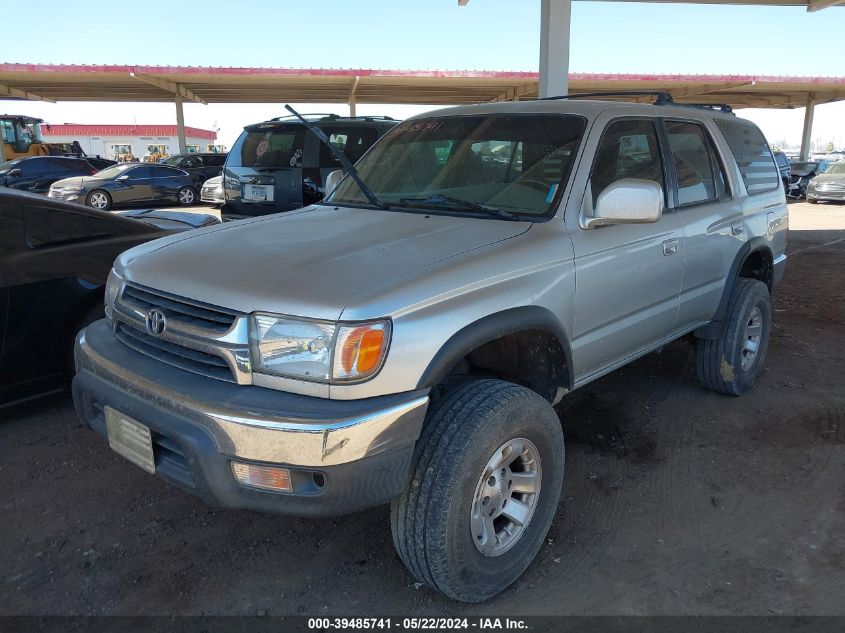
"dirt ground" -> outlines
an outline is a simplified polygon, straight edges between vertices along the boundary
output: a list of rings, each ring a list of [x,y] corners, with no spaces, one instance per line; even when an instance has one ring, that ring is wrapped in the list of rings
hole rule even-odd
[[[0,414],[0,614],[451,614],[703,614],[845,614],[845,206],[791,204],[788,271],[776,294],[774,327],[765,373],[752,393],[737,399],[706,392],[695,381],[692,344],[682,340],[570,395],[558,407],[568,445],[563,500],[545,546],[524,576],[499,597],[484,605],[462,606],[414,584],[391,547],[387,507],[333,520],[303,520],[246,512],[216,511],[111,453],[105,441],[79,423],[66,396]]]

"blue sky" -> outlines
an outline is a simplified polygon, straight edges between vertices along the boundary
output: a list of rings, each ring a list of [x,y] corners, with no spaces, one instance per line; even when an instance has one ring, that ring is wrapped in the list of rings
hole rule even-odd
[[[32,29],[4,30],[0,60],[11,62],[438,69],[536,70],[538,57],[539,0],[471,0],[467,7],[457,7],[457,0],[341,0],[275,1],[257,0],[188,2],[149,0],[143,2],[81,3],[69,12],[67,1],[38,0],[38,40],[46,45],[33,46]],[[811,14],[799,7],[759,7],[598,2],[573,2],[570,69],[575,72],[821,75],[845,76],[845,8],[834,8]],[[42,115],[54,122],[164,122],[173,117],[172,107],[151,105],[103,110],[99,106],[15,104],[18,111]],[[265,116],[266,106],[191,106],[186,109],[187,124],[207,126],[216,120],[225,143],[242,125]],[[845,141],[844,109],[837,105],[817,109],[818,133]],[[789,128],[784,138],[800,137],[800,113],[768,114],[767,135]],[[88,121],[88,117],[107,115],[114,121]],[[411,110],[392,107],[388,110],[402,116]],[[791,132],[797,115],[797,133]]]

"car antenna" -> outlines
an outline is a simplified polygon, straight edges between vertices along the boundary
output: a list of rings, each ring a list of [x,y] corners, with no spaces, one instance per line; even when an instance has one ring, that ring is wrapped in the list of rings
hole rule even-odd
[[[350,177],[352,177],[361,190],[373,205],[381,209],[388,209],[388,205],[380,201],[363,181],[354,166],[345,154],[332,144],[329,139],[321,129],[306,119],[295,110],[288,103],[284,107],[293,114],[303,125],[317,136],[330,150],[334,156],[339,161]]]

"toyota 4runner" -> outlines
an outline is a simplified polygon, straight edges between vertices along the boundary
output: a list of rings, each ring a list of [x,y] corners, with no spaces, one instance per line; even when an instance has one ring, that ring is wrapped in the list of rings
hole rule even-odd
[[[681,336],[695,335],[697,375],[705,388],[733,396],[748,391],[762,370],[771,326],[771,292],[784,272],[788,209],[773,155],[758,127],[725,111],[674,104],[664,95],[654,105],[567,98],[458,107],[417,116],[389,130],[322,203],[298,210],[166,237],[124,252],[115,262],[106,290],[106,318],[87,327],[77,339],[74,397],[79,416],[126,458],[214,505],[310,516],[339,515],[391,502],[391,528],[397,552],[415,578],[455,599],[481,602],[518,579],[539,550],[556,512],[564,475],[564,436],[553,405],[567,393]]]

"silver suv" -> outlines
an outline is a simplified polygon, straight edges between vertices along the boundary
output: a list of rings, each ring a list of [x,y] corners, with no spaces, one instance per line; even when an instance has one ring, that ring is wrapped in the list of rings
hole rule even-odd
[[[302,209],[176,235],[135,247],[117,258],[106,289],[106,318],[88,327],[77,340],[74,397],[80,418],[109,440],[110,447],[143,468],[218,506],[310,516],[350,513],[390,502],[394,546],[415,578],[457,600],[481,601],[497,594],[519,577],[539,550],[556,511],[564,476],[564,436],[553,405],[568,393],[680,337],[693,334],[697,341],[697,371],[703,387],[734,396],[750,390],[763,366],[771,325],[771,293],[784,271],[788,211],[773,155],[757,127],[724,111],[676,105],[663,97],[655,105],[572,98],[478,105],[435,111],[401,123],[380,139],[322,203]]]

